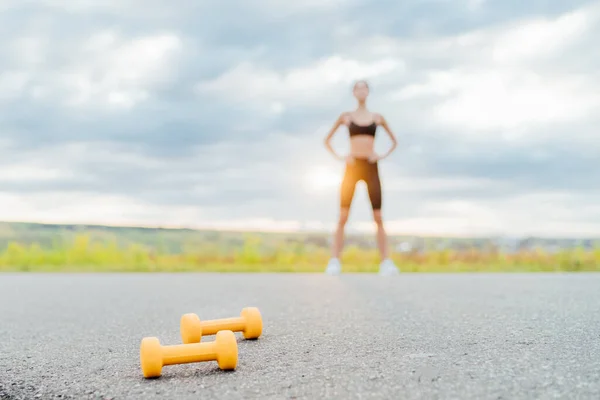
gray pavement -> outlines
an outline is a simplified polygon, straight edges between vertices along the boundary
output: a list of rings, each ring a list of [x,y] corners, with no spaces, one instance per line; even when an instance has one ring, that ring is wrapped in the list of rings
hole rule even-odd
[[[600,274],[559,274],[403,275],[386,279],[373,275],[346,275],[335,277],[321,275],[143,274],[0,274],[0,399],[62,398],[167,399],[223,398],[228,399],[495,399],[600,399]],[[139,365],[139,343],[144,336],[156,336],[165,344],[179,344],[179,319],[182,313],[193,312],[206,319],[236,316],[244,306],[259,306],[264,318],[264,334],[258,341],[244,341],[238,332],[239,362],[236,372],[220,372],[215,362],[164,367],[160,379],[143,379]]]

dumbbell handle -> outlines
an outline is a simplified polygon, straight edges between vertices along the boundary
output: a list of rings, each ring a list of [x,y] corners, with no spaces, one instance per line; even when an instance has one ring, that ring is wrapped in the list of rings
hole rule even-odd
[[[211,361],[217,359],[217,352],[214,342],[208,342],[204,343],[199,343],[179,345],[162,346],[163,365],[169,365],[200,362],[203,361]]]
[[[219,330],[230,330],[234,332],[244,331],[246,324],[246,320],[240,317],[230,318],[215,320],[211,320],[201,321],[202,333],[204,335],[212,335],[216,334]]]
[[[202,325],[202,335],[213,335],[220,331],[229,330],[229,331],[238,332],[243,331],[246,327],[246,320],[240,317],[235,318],[231,318],[217,319],[205,321],[199,321]]]

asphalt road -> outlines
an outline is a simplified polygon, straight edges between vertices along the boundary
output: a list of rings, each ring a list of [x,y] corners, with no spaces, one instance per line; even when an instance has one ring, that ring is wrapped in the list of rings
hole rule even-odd
[[[558,275],[404,275],[388,278],[371,275],[254,275],[182,274],[132,275],[0,274],[0,399],[60,398],[171,399],[223,398],[228,399],[360,398],[415,399],[600,399],[600,274]],[[139,344],[144,336],[157,336],[163,344],[179,344],[179,318],[183,313],[194,312],[206,320],[237,315],[244,306],[259,306],[264,320],[263,336],[255,341],[244,341],[238,332],[239,362],[237,371],[223,372],[212,362],[164,367],[160,379],[143,379],[139,364]]]

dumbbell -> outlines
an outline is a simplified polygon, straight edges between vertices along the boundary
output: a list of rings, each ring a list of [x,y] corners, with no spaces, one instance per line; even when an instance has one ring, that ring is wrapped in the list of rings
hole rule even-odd
[[[212,335],[222,330],[230,330],[233,332],[242,332],[245,339],[257,339],[262,333],[262,318],[259,310],[255,307],[248,307],[241,310],[240,317],[214,320],[201,321],[197,315],[192,313],[185,314],[181,317],[180,324],[180,330],[183,343],[196,343],[200,342],[203,336]]]
[[[162,366],[209,361],[217,361],[220,369],[225,370],[233,370],[236,368],[238,359],[238,349],[236,337],[232,331],[226,330],[222,330],[216,334],[215,341],[211,342],[162,346],[157,337],[147,337],[142,339],[140,350],[140,363],[144,378],[152,378],[161,376]]]

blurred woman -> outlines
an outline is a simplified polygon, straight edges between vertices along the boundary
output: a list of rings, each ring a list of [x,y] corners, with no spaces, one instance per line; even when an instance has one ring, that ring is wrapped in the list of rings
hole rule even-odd
[[[340,213],[332,248],[332,256],[325,272],[329,274],[337,274],[341,273],[340,255],[343,248],[345,226],[347,222],[356,184],[361,180],[366,183],[375,223],[377,227],[377,241],[381,259],[379,270],[380,275],[393,275],[398,274],[399,270],[390,258],[387,242],[387,237],[383,224],[381,209],[382,205],[381,185],[378,165],[380,161],[390,155],[397,146],[397,141],[383,116],[368,110],[366,103],[369,93],[369,86],[366,81],[362,80],[355,83],[353,90],[353,94],[357,101],[357,108],[353,111],[343,112],[338,118],[329,132],[325,140],[326,147],[335,157],[345,162],[345,170],[340,193]],[[331,139],[342,124],[348,128],[350,143],[350,153],[344,157],[336,154],[331,145]],[[392,147],[383,155],[376,154],[374,150],[375,136],[378,127],[382,127],[392,141]]]

